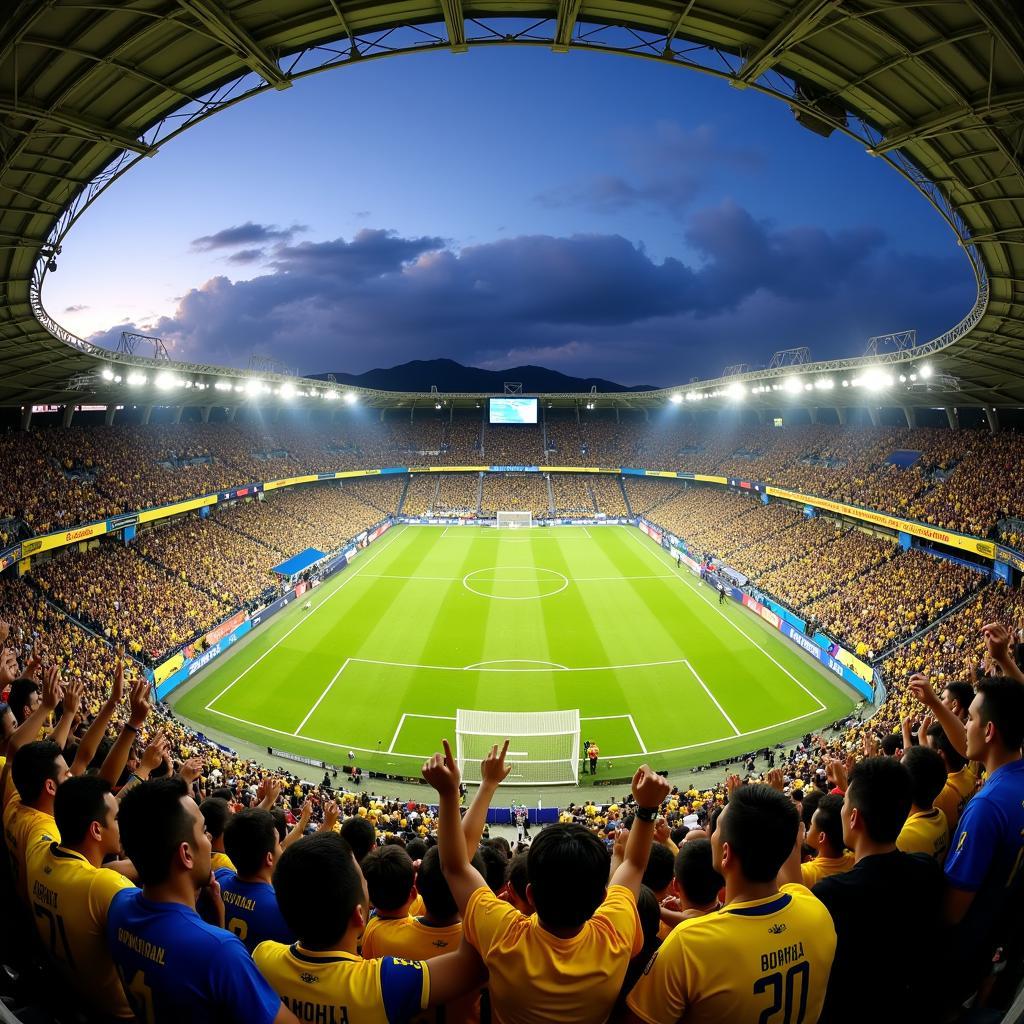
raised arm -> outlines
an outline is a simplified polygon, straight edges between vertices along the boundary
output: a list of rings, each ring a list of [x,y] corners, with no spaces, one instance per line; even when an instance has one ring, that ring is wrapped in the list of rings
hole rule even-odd
[[[298,820],[281,844],[282,851],[303,836],[312,816],[313,805],[311,799],[307,798],[301,807]]]
[[[106,756],[100,770],[100,776],[109,782],[111,786],[116,786],[126,764],[133,743],[145,722],[151,708],[149,701],[151,686],[147,680],[139,679],[132,682],[129,697],[129,718],[123,726],[117,739]]]
[[[72,726],[79,709],[84,692],[84,683],[80,680],[74,680],[64,686],[61,718],[56,726],[50,733],[47,738],[63,749],[67,744]]]
[[[462,829],[465,840],[467,858],[471,860],[477,850],[486,820],[487,811],[498,787],[511,772],[511,765],[505,766],[505,760],[510,740],[506,740],[500,750],[495,745],[481,763],[481,783],[473,799],[462,820]]]
[[[983,627],[982,632],[985,642],[987,651],[994,662],[999,666],[1003,675],[1024,684],[1024,674],[1014,660],[1011,649],[1011,636],[1007,628],[999,622],[992,622]]]
[[[965,726],[957,716],[941,702],[927,676],[923,672],[911,676],[908,689],[911,695],[927,708],[935,719],[940,724],[954,748],[963,756],[967,757],[967,742]]]
[[[439,849],[443,872],[461,915],[465,914],[471,895],[478,889],[486,886],[486,881],[470,862],[460,816],[459,799],[460,774],[448,741],[443,740],[444,754],[436,754],[424,763],[422,773],[425,780],[433,786],[439,797],[438,832]],[[497,756],[496,747],[493,753]]]
[[[632,783],[632,793],[638,808],[631,827],[622,862],[610,880],[610,884],[624,886],[632,891],[634,896],[638,895],[643,875],[648,863],[654,832],[655,821],[658,810],[672,788],[667,780],[651,770],[648,765],[642,765],[635,774]]]
[[[69,772],[74,776],[84,774],[96,753],[123,695],[124,671],[123,660],[119,657],[115,670],[110,693],[80,742],[76,756]]]
[[[37,737],[47,718],[61,701],[64,691],[55,666],[46,670],[42,686],[42,694],[40,704],[11,735],[8,739],[7,749],[8,753],[8,764],[13,763],[15,753],[23,746],[32,741]]]
[[[428,1007],[443,1007],[462,996],[466,995],[487,982],[487,971],[477,951],[464,938],[456,951],[431,959],[428,963],[429,977],[430,981],[428,1003]]]

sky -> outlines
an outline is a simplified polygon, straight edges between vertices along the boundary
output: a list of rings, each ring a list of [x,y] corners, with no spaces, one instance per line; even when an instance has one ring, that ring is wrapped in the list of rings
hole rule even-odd
[[[300,373],[359,372],[416,358],[445,357],[494,370],[532,362],[572,374],[662,386],[718,375],[730,364],[765,365],[776,349],[807,345],[815,358],[861,355],[871,335],[914,328],[923,342],[954,324],[974,302],[974,279],[945,222],[901,176],[842,135],[824,140],[797,125],[789,109],[777,101],[680,68],[607,54],[492,47],[461,54],[429,53],[369,62],[314,76],[283,92],[270,91],[214,116],[140,163],[95,203],[64,242],[58,273],[49,275],[42,295],[48,311],[70,331],[113,348],[123,330],[159,335],[177,359],[245,367],[252,353],[277,359]]]

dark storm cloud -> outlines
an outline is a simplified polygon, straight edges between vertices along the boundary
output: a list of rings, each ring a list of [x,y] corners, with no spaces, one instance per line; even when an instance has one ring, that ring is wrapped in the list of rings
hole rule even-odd
[[[234,226],[194,239],[190,245],[194,251],[210,251],[218,249],[274,242],[288,242],[296,234],[306,230],[306,226],[297,224],[281,230],[275,225],[265,225],[250,221]]]
[[[817,358],[860,353],[868,335],[915,326],[927,337],[948,327],[966,311],[972,299],[969,275],[959,255],[931,256],[893,251],[879,229],[829,231],[818,227],[778,227],[729,202],[694,213],[686,224],[686,239],[699,257],[691,267],[676,259],[654,260],[641,247],[618,235],[519,236],[453,250],[437,237],[406,238],[383,230],[361,230],[353,238],[272,247],[267,273],[240,282],[217,276],[181,297],[173,316],[160,318],[147,332],[160,335],[179,358],[243,365],[254,349],[280,357],[308,372],[335,370],[357,371],[437,355],[495,367],[525,362],[545,363],[571,373],[608,376],[626,383],[672,383],[719,373],[727,362],[764,363],[774,349],[808,343]],[[129,325],[122,324],[89,340],[110,346]]]

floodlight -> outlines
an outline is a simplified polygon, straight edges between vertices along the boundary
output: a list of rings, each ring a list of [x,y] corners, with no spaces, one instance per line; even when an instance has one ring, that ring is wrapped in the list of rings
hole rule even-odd
[[[133,372],[128,375],[127,379],[127,383],[132,386],[139,386],[144,384],[148,381],[145,375],[137,372]]]
[[[742,383],[738,382],[734,382],[725,389],[725,395],[732,400],[742,400],[746,393],[746,389]]]
[[[800,377],[789,377],[784,381],[783,386],[785,390],[791,393],[799,392],[803,387],[803,383]]]
[[[354,404],[358,399],[358,395],[354,392],[350,391],[345,393],[344,399],[347,404]]]
[[[329,390],[324,393],[325,400],[336,400],[338,397],[338,393],[333,390]]]
[[[279,394],[286,399],[293,397],[296,394],[294,386],[289,383],[286,383],[281,386]]]
[[[245,383],[244,389],[248,394],[254,396],[259,394],[264,390],[264,386],[262,382],[257,380],[251,379]]]
[[[921,377],[924,379],[928,379],[932,374],[932,368],[927,364],[923,364],[920,368],[919,372]]]
[[[102,378],[108,381],[112,381],[114,377],[113,371],[108,367],[104,367],[101,373]]]
[[[683,401],[681,393],[675,393],[671,395],[670,401],[674,404],[679,404]]]

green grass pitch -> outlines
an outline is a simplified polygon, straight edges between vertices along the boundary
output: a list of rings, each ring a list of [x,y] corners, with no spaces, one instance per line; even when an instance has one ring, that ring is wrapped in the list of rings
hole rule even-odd
[[[507,530],[473,527],[397,526],[360,554],[351,567],[312,592],[312,610],[297,601],[171,698],[180,714],[212,731],[341,765],[351,749],[362,768],[415,776],[422,760],[453,734],[456,708],[492,711],[580,710],[582,735],[601,746],[601,778],[625,777],[644,761],[661,770],[691,766],[793,738],[847,714],[855,699],[775,632],[731,601],[719,607],[717,595],[637,529],[629,526],[560,527]]]

